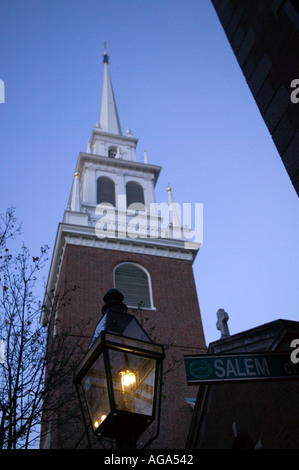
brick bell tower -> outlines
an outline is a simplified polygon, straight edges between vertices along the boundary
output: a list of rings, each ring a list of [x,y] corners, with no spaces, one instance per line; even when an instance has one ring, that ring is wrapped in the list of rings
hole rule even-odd
[[[155,187],[161,167],[149,163],[145,153],[143,163],[136,162],[136,147],[138,142],[129,129],[122,133],[110,76],[108,54],[104,51],[104,71],[99,119],[91,134],[86,153],[79,154],[67,208],[58,229],[47,283],[46,298],[62,298],[66,292],[68,300],[44,310],[40,320],[48,329],[48,342],[65,333],[70,343],[81,337],[85,349],[100,318],[104,294],[113,287],[121,291],[130,313],[133,313],[153,339],[165,346],[166,357],[164,361],[160,432],[158,438],[151,444],[151,448],[164,449],[184,449],[192,415],[191,398],[195,398],[197,390],[187,386],[183,358],[185,354],[203,353],[206,349],[192,266],[200,245],[181,237],[182,230],[173,203],[171,189],[167,188],[168,194],[169,220],[167,227],[162,225],[162,217],[155,203]],[[69,408],[70,404],[79,409],[79,403],[70,377],[66,388],[72,389],[73,397],[64,404],[61,398],[65,393],[62,386],[56,390],[42,419],[41,448],[77,448],[88,447],[83,424]],[[83,357],[76,357],[73,363],[78,364]],[[139,446],[143,444],[141,435]]]

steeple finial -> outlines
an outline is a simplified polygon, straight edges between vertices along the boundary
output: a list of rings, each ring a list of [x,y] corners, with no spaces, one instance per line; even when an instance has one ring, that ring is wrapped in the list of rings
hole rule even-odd
[[[80,191],[80,187],[79,174],[76,172],[74,176],[74,179],[72,191],[71,203],[70,207],[72,211],[79,212],[81,212],[81,208]]]
[[[107,55],[106,46],[106,41],[104,41],[104,52],[103,61],[104,63],[108,63],[109,61],[109,56]]]
[[[169,221],[169,225],[172,231],[171,238],[179,238],[181,235],[181,228],[180,219],[177,212],[178,206],[174,201],[174,200],[170,184],[169,182],[167,188],[168,195],[168,199]]]

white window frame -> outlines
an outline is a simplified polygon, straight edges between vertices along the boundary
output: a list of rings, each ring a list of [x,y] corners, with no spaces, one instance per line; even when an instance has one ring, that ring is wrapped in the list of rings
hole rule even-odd
[[[132,265],[137,267],[142,270],[146,274],[148,281],[149,293],[150,303],[150,307],[139,307],[135,305],[134,306],[130,305],[127,305],[128,308],[141,308],[141,310],[149,310],[156,311],[156,308],[154,307],[153,296],[152,290],[151,277],[148,271],[143,266],[138,263],[129,261],[122,261],[124,262],[120,262],[114,267],[113,272],[113,284],[116,289],[115,277],[115,273],[117,269],[121,266],[126,265]]]

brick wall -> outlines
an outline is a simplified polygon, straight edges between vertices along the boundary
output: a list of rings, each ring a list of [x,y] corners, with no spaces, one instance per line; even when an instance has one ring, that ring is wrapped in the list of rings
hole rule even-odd
[[[265,382],[263,383],[231,384],[210,386],[205,406],[206,412],[206,418],[202,420],[202,425],[195,444],[195,448],[206,449],[231,449],[235,439],[235,433],[245,433],[249,435],[254,447],[266,449],[299,449],[299,435],[298,431],[299,411],[297,404],[297,399],[299,391],[299,384],[295,382]]]
[[[299,449],[299,409],[298,402],[299,384],[297,379],[291,380],[279,380],[258,381],[254,382],[246,381],[238,383],[230,382],[226,384],[220,383],[200,386],[187,443],[188,448],[205,449],[259,448],[268,449]],[[290,344],[293,339],[298,337],[299,329],[299,322],[279,319],[214,342],[209,345],[209,353],[217,355],[245,353],[278,351],[291,352]],[[241,435],[246,438],[239,441]]]
[[[95,327],[102,316],[103,297],[107,290],[113,287],[113,269],[118,263],[126,261],[139,263],[150,273],[155,311],[134,312],[138,320],[143,322],[144,327],[158,343],[165,344],[166,356],[164,363],[163,395],[161,417],[161,428],[159,438],[153,443],[152,448],[184,448],[193,411],[185,401],[185,397],[196,396],[196,388],[187,387],[182,355],[205,351],[204,336],[191,262],[182,260],[156,256],[122,252],[74,245],[68,245],[65,252],[59,282],[60,293],[68,292],[67,300],[59,312],[58,331],[71,331],[72,336],[85,336],[85,344],[87,345]],[[52,431],[52,447],[72,448],[80,433],[73,435],[73,439],[60,437],[67,433],[60,424],[59,435]],[[80,445],[84,447],[87,443],[84,439]]]

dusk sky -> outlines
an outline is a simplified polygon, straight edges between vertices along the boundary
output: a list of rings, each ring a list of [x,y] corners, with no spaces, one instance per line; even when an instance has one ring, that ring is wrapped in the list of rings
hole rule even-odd
[[[299,290],[298,286],[299,242],[298,198],[227,40],[210,0],[0,0],[0,78],[5,84],[5,103],[0,103],[0,151],[1,159],[0,212],[13,205],[16,209],[16,216],[23,225],[22,239],[34,256],[43,244],[49,245],[51,257],[58,225],[66,208],[79,152],[86,152],[88,140],[99,116],[103,71],[103,42],[107,43],[111,76],[123,133],[129,125],[138,141],[137,160],[141,162],[146,148],[149,163],[163,166],[156,188],[156,202],[167,202],[167,184],[171,185],[175,202],[203,203],[203,243],[194,263],[194,274],[207,344],[220,338],[220,333],[216,328],[217,310],[222,307],[229,314],[229,333],[234,334],[280,318],[298,321]],[[50,259],[42,275],[46,281]],[[41,299],[44,290],[40,284],[39,288]]]

